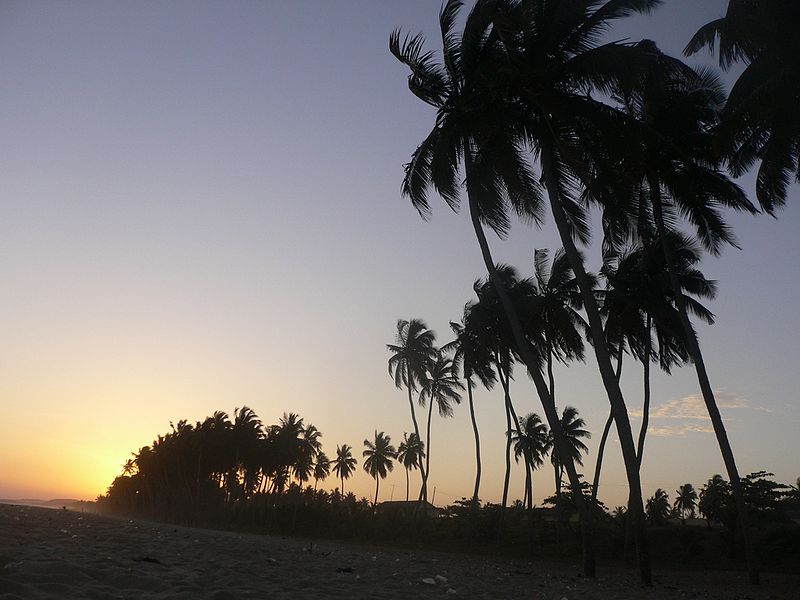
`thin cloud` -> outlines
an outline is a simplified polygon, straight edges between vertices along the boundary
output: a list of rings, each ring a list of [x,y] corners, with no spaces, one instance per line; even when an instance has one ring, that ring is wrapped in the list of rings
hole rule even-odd
[[[689,434],[697,433],[704,434],[714,433],[702,396],[698,394],[692,394],[681,398],[670,400],[651,409],[650,414],[650,419],[657,422],[648,427],[648,433],[655,437],[684,437]],[[723,390],[715,390],[714,394],[720,410],[728,414],[725,420],[730,421],[737,420],[730,416],[731,412],[746,410],[772,413],[772,410],[762,406],[754,406],[745,398],[737,394]],[[630,412],[632,416],[641,418],[643,414],[641,410]],[[679,423],[673,421],[684,421]]]
[[[709,425],[694,423],[690,423],[686,424],[673,426],[648,427],[648,432],[651,436],[658,437],[684,437],[690,433],[713,433],[713,428]]]
[[[681,398],[670,400],[651,409],[650,419],[673,419],[703,421],[710,421],[703,398],[700,394],[692,394]],[[773,412],[765,407],[751,405],[747,399],[737,394],[721,390],[715,390],[714,394],[719,408],[724,411],[749,410],[764,412]],[[643,411],[631,411],[631,415],[641,417]]]

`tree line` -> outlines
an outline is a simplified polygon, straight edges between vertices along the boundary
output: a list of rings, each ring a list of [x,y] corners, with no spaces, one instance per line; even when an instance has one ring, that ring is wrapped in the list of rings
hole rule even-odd
[[[792,44],[792,24],[800,23],[800,6],[791,0],[730,0],[725,16],[701,27],[686,46],[687,55],[706,48],[717,52],[723,70],[742,62],[744,69],[728,95],[713,69],[693,67],[663,52],[651,40],[603,43],[603,36],[617,20],[656,9],[660,0],[476,0],[468,12],[461,0],[447,0],[440,9],[441,59],[426,49],[424,37],[395,31],[388,40],[391,53],[410,70],[409,90],[436,111],[434,127],[411,155],[401,189],[424,218],[430,216],[429,192],[431,188],[456,212],[464,198],[496,300],[502,308],[511,351],[532,380],[580,514],[585,576],[595,576],[591,503],[583,501],[582,486],[555,403],[550,365],[565,356],[544,324],[531,327],[538,309],[518,299],[514,277],[494,261],[484,228],[504,237],[514,216],[540,226],[548,209],[556,225],[574,284],[573,307],[582,309],[587,334],[610,406],[607,429],[616,426],[629,486],[628,513],[642,584],[652,584],[640,471],[646,425],[636,440],[619,380],[625,352],[642,362],[646,382],[652,360],[666,370],[679,362],[689,362],[694,368],[725,466],[736,509],[737,528],[747,559],[750,581],[757,585],[759,577],[743,485],[691,318],[712,318],[696,299],[713,296],[714,288],[695,268],[701,250],[716,255],[737,240],[724,218],[724,211],[760,212],[733,179],[758,165],[755,195],[762,211],[774,215],[786,200],[790,183],[800,180],[800,125],[795,108],[800,82],[800,62]],[[648,281],[638,304],[609,319],[615,296],[599,296],[580,247],[588,245],[593,231],[589,210],[599,210],[604,272],[618,273],[631,252],[647,256],[638,269],[655,268],[656,281]],[[415,434],[420,435],[411,397],[415,374],[410,366],[394,378],[408,388]],[[504,365],[496,372],[502,386],[509,380]],[[425,499],[427,471],[421,468]]]

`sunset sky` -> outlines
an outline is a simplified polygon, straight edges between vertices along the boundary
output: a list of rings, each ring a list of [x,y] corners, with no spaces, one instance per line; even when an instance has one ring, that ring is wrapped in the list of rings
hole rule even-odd
[[[435,49],[439,0],[358,0],[291,2],[45,2],[11,0],[0,3],[0,72],[3,81],[0,209],[0,498],[94,497],[105,491],[127,457],[179,419],[200,420],[215,410],[250,405],[267,424],[292,410],[320,428],[328,455],[344,441],[361,453],[363,439],[382,429],[397,443],[412,428],[405,392],[394,387],[385,367],[398,318],[422,317],[437,333],[440,344],[450,341],[448,322],[459,318],[476,279],[485,273],[466,215],[454,215],[436,198],[433,220],[424,223],[400,192],[403,164],[433,125],[433,112],[407,91],[405,70],[387,51],[387,37],[395,27],[424,32]],[[706,276],[719,280],[719,298],[710,305],[718,324],[700,329],[709,370],[742,473],[764,469],[791,483],[800,475],[798,401],[800,212],[797,186],[779,218],[729,216],[743,247],[702,263]],[[723,467],[691,367],[653,378],[653,413],[643,469],[645,495],[660,487],[671,493],[687,480],[698,487]],[[450,421],[434,420],[430,484],[440,505],[471,494],[474,473],[472,432],[465,403]],[[668,52],[679,53],[696,28],[725,12],[725,0],[670,0],[655,14],[622,22],[608,39],[654,39]],[[557,370],[558,405],[576,405],[594,433],[585,471],[589,480],[608,404],[592,358]],[[500,392],[477,391],[476,403],[483,444],[483,500],[498,501],[502,485],[504,416]],[[515,225],[508,240],[491,239],[497,259],[530,273],[534,248],[559,246],[554,228],[548,223],[541,232]],[[617,445],[611,443],[599,497],[612,507],[626,499],[625,478]],[[532,386],[519,368],[512,395],[518,412],[541,411]],[[641,405],[641,366],[629,362],[622,387],[634,415]],[[404,472],[397,468],[381,487],[381,499],[404,496]],[[546,466],[535,475],[535,502],[552,493],[553,470]],[[372,482],[361,468],[349,487],[362,496],[373,492]],[[520,467],[513,472],[512,497],[521,497],[524,477]],[[599,269],[599,252],[590,249],[590,269]]]

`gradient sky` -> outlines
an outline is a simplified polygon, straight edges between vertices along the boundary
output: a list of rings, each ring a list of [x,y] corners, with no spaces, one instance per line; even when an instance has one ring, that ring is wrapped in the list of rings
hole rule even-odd
[[[388,33],[396,27],[425,31],[434,43],[439,0],[359,0],[292,2],[5,2],[0,3],[0,71],[2,75],[0,229],[0,497],[93,497],[104,491],[127,457],[179,419],[200,420],[215,410],[249,405],[269,424],[291,410],[321,428],[326,452],[346,441],[358,450],[377,427],[398,441],[411,427],[404,391],[395,389],[386,372],[387,349],[398,317],[421,317],[449,342],[448,320],[458,318],[483,265],[465,215],[453,215],[437,200],[433,221],[424,223],[399,192],[403,164],[434,122],[431,110],[407,92],[405,70],[386,51]],[[769,469],[785,482],[799,476],[797,381],[800,321],[797,311],[800,210],[793,187],[788,208],[775,218],[731,216],[743,249],[704,262],[705,273],[720,281],[716,326],[702,329],[702,344],[742,472]],[[644,491],[673,490],[688,480],[698,486],[724,468],[700,402],[693,369],[680,369],[672,377],[654,376],[652,428],[643,465]],[[474,475],[472,435],[465,405],[450,421],[435,420],[431,480],[438,505],[470,494]],[[696,27],[724,13],[725,1],[669,0],[655,15],[622,22],[611,38],[653,38],[668,52],[679,53]],[[587,364],[558,369],[558,404],[577,406],[594,433],[587,465],[591,465],[608,406],[591,356]],[[477,418],[483,434],[483,499],[498,501],[502,482],[504,417],[499,393],[477,392]],[[496,257],[529,273],[534,248],[559,245],[550,224],[539,232],[517,225],[507,241],[492,240]],[[612,443],[599,497],[612,506],[624,502],[626,486],[619,452]],[[512,392],[518,412],[540,411],[531,386],[520,370]],[[632,412],[641,404],[640,366],[629,363],[622,383]],[[401,497],[406,480],[398,468],[381,487],[383,499]],[[535,499],[552,494],[552,469],[536,474]],[[361,469],[350,485],[358,494],[371,494],[370,479]],[[522,495],[523,470],[514,470],[512,495]],[[592,252],[590,268],[599,268],[598,253]]]

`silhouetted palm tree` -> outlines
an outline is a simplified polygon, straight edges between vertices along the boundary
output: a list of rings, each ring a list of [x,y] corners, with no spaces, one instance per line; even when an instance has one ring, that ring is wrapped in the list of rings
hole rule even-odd
[[[506,313],[499,298],[497,287],[490,280],[478,280],[473,286],[479,302],[470,304],[469,318],[471,327],[477,331],[492,358],[491,366],[497,374],[503,390],[506,421],[505,470],[501,507],[506,509],[510,482],[512,439],[511,431],[522,432],[510,393],[510,382],[513,378],[513,369],[516,355],[520,354],[512,335]],[[505,265],[499,265],[496,270],[497,280],[514,307],[518,314],[525,314],[524,330],[527,338],[525,343],[537,348],[545,347],[542,341],[543,328],[538,311],[533,310],[532,305],[536,291],[535,284],[529,279],[520,279],[515,269]],[[530,457],[524,454],[526,477],[526,496],[531,480]],[[536,355],[537,365],[542,362],[541,355]]]
[[[723,110],[723,121],[717,136],[724,144],[728,153],[728,164],[733,175],[737,177],[749,170],[756,161],[761,161],[756,181],[756,194],[763,209],[771,214],[785,203],[788,187],[792,181],[800,182],[800,157],[797,149],[800,142],[800,117],[797,110],[797,99],[800,95],[800,61],[796,45],[797,25],[800,20],[800,4],[794,0],[730,0],[726,14],[702,27],[694,36],[685,50],[688,54],[694,53],[707,46],[713,51],[717,40],[720,65],[726,69],[739,61],[747,65],[734,84]]]
[[[567,453],[566,457],[554,446],[551,455],[551,462],[554,468],[555,476],[555,487],[557,500],[560,500],[561,486],[565,463],[569,461],[583,466],[583,454],[589,450],[582,440],[591,438],[591,433],[585,429],[585,421],[578,414],[577,409],[568,405],[563,411],[561,418],[561,425],[567,441]]]
[[[434,63],[432,53],[424,52],[422,36],[401,38],[397,31],[390,37],[390,51],[410,68],[409,87],[416,96],[437,109],[436,127],[418,147],[406,169],[403,191],[422,214],[428,214],[427,189],[431,184],[454,210],[458,207],[460,186],[459,167],[463,165],[471,219],[490,278],[496,287],[521,356],[535,384],[556,443],[566,453],[558,416],[534,350],[528,345],[520,318],[500,282],[483,229],[484,223],[502,235],[507,230],[509,205],[529,220],[539,221],[543,211],[541,190],[524,157],[523,147],[534,139],[559,232],[579,284],[588,314],[597,358],[618,425],[629,483],[643,582],[650,584],[649,560],[646,553],[641,488],[628,415],[603,340],[602,323],[582,261],[572,239],[573,232],[586,233],[586,220],[569,192],[572,181],[559,146],[574,137],[576,118],[606,117],[608,111],[586,93],[593,88],[606,86],[611,76],[607,71],[625,72],[629,48],[618,44],[596,45],[601,33],[613,19],[650,9],[658,0],[612,1],[600,6],[592,1],[567,3],[541,0],[526,2],[478,0],[466,20],[462,36],[453,31],[462,2],[451,0],[444,5],[440,14],[443,51],[442,65]],[[594,573],[589,514],[574,465],[565,465],[583,518],[584,570],[587,576]]]
[[[690,518],[694,517],[697,504],[698,496],[696,491],[691,483],[687,483],[680,486],[680,487],[676,492],[676,496],[674,504],[675,508],[679,511],[681,519],[685,523],[688,514]]]
[[[467,383],[468,401],[472,426],[475,439],[476,463],[476,474],[472,500],[473,506],[477,506],[481,479],[481,455],[479,431],[475,415],[473,397],[473,376],[488,390],[491,390],[497,378],[492,367],[492,356],[483,332],[471,322],[470,316],[471,304],[466,304],[461,323],[449,322],[456,339],[443,347],[443,351],[454,351],[454,364],[461,365],[464,378]]]
[[[136,471],[136,464],[133,459],[129,459],[122,465],[122,474],[126,476],[133,475]]]
[[[342,482],[342,494],[344,497],[344,482],[351,477],[357,465],[357,461],[352,454],[352,448],[345,443],[340,446],[337,445],[336,456],[333,462],[333,470],[336,475]]]
[[[588,321],[592,346],[617,427],[630,490],[630,514],[637,541],[641,579],[645,585],[650,585],[651,577],[644,525],[640,476],[630,421],[605,338],[603,325],[591,278],[587,274],[576,240],[585,244],[589,238],[589,221],[582,198],[582,186],[592,181],[596,173],[615,161],[598,143],[598,139],[614,134],[623,120],[621,115],[596,99],[591,92],[606,95],[610,83],[617,80],[626,81],[647,55],[635,46],[600,42],[603,33],[614,20],[650,10],[658,4],[658,0],[613,0],[603,3],[592,0],[565,3],[558,0],[532,0],[519,2],[502,2],[501,22],[496,28],[510,59],[508,90],[528,108],[525,129],[540,168],[550,207],[564,250],[577,282]],[[531,201],[539,204],[541,199],[531,196]]]
[[[431,435],[431,420],[434,403],[441,418],[453,417],[453,404],[460,404],[461,397],[457,390],[463,390],[465,386],[459,381],[454,362],[442,352],[438,351],[435,358],[429,365],[429,369],[422,383],[419,404],[424,407],[427,402],[428,408],[425,466],[426,477],[430,475]]]
[[[376,481],[376,490],[375,494],[374,507],[377,506],[379,486],[380,479],[385,478],[389,472],[393,471],[393,461],[397,453],[395,448],[391,444],[391,439],[382,432],[375,430],[374,441],[364,440],[365,449],[362,454],[365,459],[363,466],[364,470],[372,476]]]
[[[398,445],[397,460],[403,466],[406,474],[406,501],[409,500],[409,470],[419,468],[424,454],[424,445],[415,433],[408,434],[404,432],[403,441]]]
[[[725,207],[743,211],[756,211],[744,192],[719,170],[720,164],[711,130],[718,119],[719,109],[724,100],[724,91],[717,77],[709,71],[694,71],[679,61],[660,54],[651,42],[647,47],[657,58],[632,88],[618,90],[618,94],[635,126],[631,128],[617,159],[621,168],[619,181],[627,183],[630,201],[620,188],[614,194],[615,200],[643,205],[638,212],[652,215],[652,226],[647,218],[639,219],[637,224],[641,237],[657,236],[663,252],[688,351],[694,364],[701,390],[728,473],[736,501],[751,581],[757,583],[758,575],[747,523],[747,510],[735,460],[711,385],[700,346],[689,318],[690,304],[685,300],[677,273],[678,255],[671,242],[676,238],[671,232],[679,214],[686,217],[697,238],[710,253],[717,254],[725,244],[736,245],[735,238],[721,217],[720,210]]]
[[[412,393],[425,378],[428,365],[435,356],[436,352],[434,347],[435,335],[422,320],[414,319],[408,321],[400,319],[397,323],[397,332],[394,344],[387,345],[388,350],[392,353],[388,362],[389,373],[394,377],[395,385],[399,388],[405,386],[408,392],[408,397],[415,434],[421,439],[416,418]],[[420,464],[422,483],[420,494],[420,500],[427,500],[427,474],[424,466]]]
[[[643,365],[643,415],[637,448],[637,458],[641,466],[649,417],[650,395],[650,363],[656,358],[662,370],[669,373],[673,365],[686,361],[687,355],[680,320],[660,244],[657,239],[651,239],[625,249],[603,267],[602,273],[606,281],[606,288],[602,292],[603,312],[606,317],[606,333],[613,351],[617,356],[617,376],[621,375],[623,354],[627,348]],[[675,235],[674,245],[681,257],[679,279],[683,293],[697,315],[708,323],[713,323],[713,315],[697,300],[690,297],[712,298],[715,292],[715,283],[705,279],[696,267],[700,257],[689,239]],[[605,444],[611,425],[609,416],[599,445],[592,494],[596,498]]]
[[[667,494],[664,490],[659,488],[655,492],[653,496],[647,501],[646,508],[647,516],[653,525],[661,525],[665,523],[669,517],[670,507],[669,499]]]
[[[313,475],[315,482],[314,489],[316,490],[318,481],[324,481],[329,476],[331,468],[331,462],[327,455],[323,451],[318,451],[314,464]]]
[[[545,457],[550,450],[552,444],[547,427],[536,413],[530,413],[521,420],[521,432],[512,432],[512,438],[514,445],[515,460],[519,461],[520,456],[527,456],[532,468],[535,469],[542,465]],[[533,508],[532,482],[530,482],[526,491],[528,509]]]

